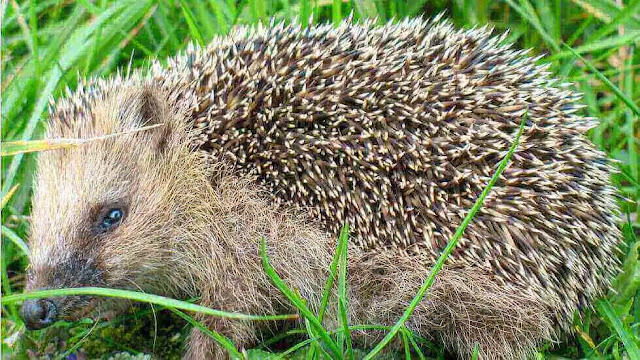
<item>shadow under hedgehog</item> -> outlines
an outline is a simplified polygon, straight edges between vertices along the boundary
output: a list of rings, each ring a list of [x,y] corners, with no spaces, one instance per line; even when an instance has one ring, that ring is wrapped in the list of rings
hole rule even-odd
[[[304,297],[311,309],[318,310],[341,224],[351,224],[348,260],[349,323],[392,325],[403,313],[438,256],[494,172],[516,135],[522,115],[528,108],[529,120],[510,164],[461,238],[455,251],[406,326],[419,335],[441,342],[458,357],[468,357],[478,343],[482,359],[520,359],[531,355],[540,344],[569,329],[573,311],[587,306],[606,290],[619,267],[616,255],[621,236],[616,224],[619,214],[609,179],[612,168],[606,158],[583,135],[595,122],[579,115],[578,96],[554,80],[523,51],[514,50],[487,29],[456,30],[447,21],[416,19],[378,26],[370,22],[305,27],[280,25],[239,29],[204,48],[190,48],[164,65],[156,63],[146,72],[85,82],[54,105],[46,134],[47,138],[90,138],[162,123],[161,127],[93,142],[80,147],[40,153],[33,200],[28,289],[94,286],[139,290],[184,299],[199,296],[202,306],[253,314],[291,313],[296,309],[275,289],[262,267],[258,243],[264,235],[272,264],[286,283]],[[43,328],[59,319],[76,319],[125,308],[129,302],[84,295],[26,301],[21,312],[29,329]],[[264,336],[298,324],[282,322],[244,322],[198,315],[198,319],[242,348],[252,347]],[[193,328],[185,355],[186,359],[225,358],[227,353],[200,330]],[[354,340],[365,348],[381,338],[382,333],[353,332]],[[329,328],[339,327],[336,303],[331,303],[324,323]]]

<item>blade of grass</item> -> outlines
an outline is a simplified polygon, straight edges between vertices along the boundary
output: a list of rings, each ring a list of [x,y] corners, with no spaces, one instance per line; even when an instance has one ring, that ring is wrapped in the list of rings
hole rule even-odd
[[[295,19],[293,14],[292,7],[289,0],[281,0],[280,2],[284,10],[283,11],[285,15],[285,18],[289,21],[294,21]]]
[[[631,0],[624,8],[620,10],[616,17],[609,23],[605,26],[596,31],[593,35],[590,36],[590,42],[601,39],[603,37],[618,29],[618,27],[622,25],[631,17],[640,13],[640,0]]]
[[[3,304],[11,304],[28,299],[63,296],[84,295],[102,296],[126,299],[160,305],[167,307],[190,311],[224,318],[240,320],[255,321],[294,320],[299,316],[294,314],[260,316],[226,312],[191,303],[162,296],[126,290],[95,287],[81,287],[79,288],[72,288],[44,290],[29,292],[7,296],[3,296],[1,300]]]
[[[612,76],[617,75],[630,70],[636,70],[640,69],[640,64],[634,65],[629,67],[627,66],[620,68],[615,68],[600,72],[606,76]],[[595,77],[595,75],[590,73],[586,74],[582,73],[579,75],[572,76],[566,79],[571,83],[577,82]]]
[[[220,0],[209,0],[209,5],[213,10],[218,27],[215,31],[216,34],[225,34],[228,32],[229,26],[225,12],[229,14],[230,10],[226,8],[226,4]]]
[[[420,348],[416,342],[412,333],[412,332],[405,327],[402,332],[406,333],[406,337],[407,336],[420,360],[426,360],[426,359]]]
[[[31,30],[32,40],[32,45],[33,57],[36,61],[36,74],[41,75],[41,70],[39,67],[39,61],[40,57],[39,55],[38,32],[38,19],[36,11],[36,0],[31,0],[29,8],[29,25]]]
[[[27,128],[23,133],[23,139],[28,140],[32,137],[35,130],[41,114],[43,112],[49,97],[53,92],[58,82],[62,76],[62,72],[58,68],[54,68],[42,95],[38,99],[31,116],[27,124]],[[5,173],[4,182],[2,190],[2,193],[5,193],[9,187],[12,187],[15,177],[19,169],[24,154],[18,154],[12,159],[8,169]]]
[[[342,20],[342,16],[341,12],[342,8],[342,1],[340,0],[333,0],[332,7],[332,20],[334,25],[338,25]]]
[[[181,47],[179,38],[176,32],[176,27],[169,19],[169,14],[172,10],[168,8],[170,4],[163,1],[158,2],[159,7],[159,11],[156,12],[153,17],[154,21],[163,34],[165,39],[165,43],[173,49],[177,49]]]
[[[22,31],[24,39],[31,53],[35,55],[36,51],[34,47],[36,46],[33,43],[34,37],[31,30],[30,30],[24,17],[19,6],[15,0],[11,0],[11,4],[17,16],[18,23]]]
[[[68,355],[69,356],[77,351],[84,343],[88,338],[91,333],[96,329],[99,323],[97,322],[87,331],[86,331],[83,337],[70,347],[63,353],[58,355],[56,358],[58,360],[64,360],[68,359]]]
[[[640,39],[640,31],[633,32],[623,35],[605,39],[593,42],[577,47],[573,49],[576,53],[581,54],[610,49],[614,49],[615,50],[622,46],[635,43]],[[572,52],[568,51],[561,51],[547,58],[547,61],[553,61],[573,56]]]
[[[280,341],[289,337],[294,336],[303,335],[307,333],[307,331],[302,329],[293,329],[281,333],[276,335],[269,339],[259,344],[258,348],[270,350],[269,347],[271,345],[280,342]]]
[[[315,359],[317,352],[322,351],[328,358],[332,357],[323,349],[318,340],[314,340],[310,345],[310,347],[307,352],[306,357],[308,359]],[[314,329],[311,325],[308,319],[304,319],[304,323],[307,335],[311,339],[317,339],[318,337]]]
[[[340,337],[341,341],[340,347],[342,350],[342,338],[346,343],[346,357],[348,360],[352,360],[353,356],[351,334],[349,330],[349,323],[347,309],[347,284],[346,280],[349,230],[348,224],[345,224],[341,231],[339,239],[340,254],[338,292],[338,305],[341,323],[344,330],[342,334],[345,337]]]
[[[598,356],[601,357],[602,355],[597,351],[596,346],[593,340],[586,330],[585,331],[578,326],[573,327],[577,333],[586,345],[586,349],[582,349],[586,353],[593,353]]]
[[[553,16],[548,14],[545,14],[545,10],[541,3],[543,0],[536,0],[537,7],[534,7],[529,0],[519,0],[520,5],[523,9],[528,15],[533,25],[534,21],[540,29],[544,30],[544,33],[548,35],[548,39],[552,41],[555,46],[559,45],[558,44],[558,37],[553,37],[551,33],[555,28],[551,25]],[[545,15],[546,15],[547,19],[544,19]],[[553,49],[557,52],[559,50]]]
[[[418,14],[427,2],[426,0],[417,0],[412,2],[408,9],[407,14],[411,16]]]
[[[617,295],[609,300],[615,305],[622,305],[632,300],[640,288],[640,242],[635,242],[630,246],[628,254],[624,260],[621,273],[614,279],[613,285]]]
[[[99,54],[98,50],[102,33],[103,29],[103,24],[102,24],[96,29],[95,36],[94,34],[95,39],[93,43],[93,46],[92,51],[88,52],[85,63],[84,73],[90,73],[90,68],[93,62],[95,54]]]
[[[322,340],[329,349],[334,357],[339,359],[341,355],[341,352],[334,341],[330,337],[326,330],[301,299],[290,289],[288,287],[280,277],[270,263],[266,251],[266,239],[263,237],[260,244],[260,252],[262,259],[264,270],[271,279],[273,283],[300,312],[305,319],[308,319],[315,332],[317,332]]]
[[[30,251],[28,246],[25,241],[21,238],[14,232],[10,229],[3,225],[2,224],[1,231],[2,235],[3,235],[7,238],[22,251],[25,255],[30,256]]]
[[[0,209],[4,209],[4,208],[9,201],[12,197],[18,188],[19,188],[20,184],[15,184],[8,192],[8,193],[3,196],[1,201],[0,208]]]
[[[306,28],[309,25],[311,12],[311,1],[309,0],[303,0],[300,4],[300,15],[299,22],[302,28]]]
[[[405,357],[405,360],[411,360],[411,354],[408,337],[407,336],[405,332],[406,331],[401,331],[401,336],[403,341]]]
[[[583,34],[588,27],[590,27],[594,20],[594,16],[589,16],[587,19],[582,22],[577,30],[571,34],[571,35],[566,42],[568,45],[573,46],[574,42]]]
[[[513,0],[502,0],[509,4],[514,10],[520,14],[520,16],[532,25],[551,49],[555,52],[559,52],[560,48],[558,44],[546,31],[541,25],[539,20],[535,14],[522,8],[516,4]],[[528,2],[526,3],[530,6]]]
[[[324,348],[320,345],[319,341],[319,337],[312,327],[308,319],[305,319],[305,326],[306,332],[309,338],[312,339],[309,350],[307,351],[306,358],[309,359],[314,359],[317,353],[321,351],[327,358],[331,358],[330,354],[328,354]]]
[[[30,58],[24,67],[20,67],[20,70],[9,80],[4,79],[2,86],[3,92],[2,105],[1,109],[2,115],[2,124],[5,125],[7,120],[16,118],[20,112],[29,110],[32,107],[23,103],[25,97],[32,99],[37,96],[36,88],[40,89],[41,78],[40,69],[51,67],[55,58],[59,53],[65,42],[74,32],[80,25],[84,15],[83,7],[75,7],[73,12],[67,20],[64,27],[55,29],[58,36],[53,36],[42,59],[36,65],[34,59]],[[7,136],[6,129],[12,129],[16,126],[3,126],[2,131],[2,136]]]
[[[2,298],[9,296],[13,293],[7,270],[9,263],[14,257],[13,248],[9,247],[2,246],[2,250],[0,256],[2,260],[0,266],[1,268],[0,281],[3,292],[0,298],[0,303],[3,306],[7,305],[8,312],[11,318],[15,321],[20,321],[17,307],[13,304],[2,304]]]
[[[479,358],[479,347],[477,343],[476,343],[474,347],[471,359],[474,360],[478,360]]]
[[[417,294],[413,299],[399,320],[393,326],[390,332],[365,356],[363,360],[368,360],[372,359],[394,338],[398,331],[402,328],[435,280],[435,277],[442,267],[447,259],[453,251],[466,228],[482,205],[486,197],[508,164],[510,159],[518,144],[528,117],[528,113],[524,113],[519,130],[508,152],[505,157],[500,163],[498,168],[481,194],[448,243],[446,247],[434,265],[429,275],[420,288]]]
[[[569,51],[576,57],[581,60],[590,71],[600,80],[608,87],[612,90],[617,97],[621,100],[638,116],[640,116],[640,108],[630,99],[617,87],[606,77],[590,62],[574,51],[569,45],[563,44],[564,47]]]
[[[311,344],[319,340],[321,338],[317,337],[316,338],[312,338],[302,341],[283,352],[278,355],[280,359],[288,359],[287,356],[306,346]],[[368,330],[389,331],[392,327],[380,325],[356,325],[354,326],[349,326],[349,331]],[[340,328],[329,332],[331,334],[341,333],[344,329]],[[295,333],[291,334],[294,335]]]
[[[195,18],[188,5],[185,0],[179,0],[180,5],[184,16],[191,34],[192,39],[196,40],[200,46],[205,46],[205,41],[198,27],[195,22]]]
[[[201,31],[203,38],[206,44],[207,39],[211,39],[214,32],[212,24],[215,23],[211,19],[212,17],[209,12],[206,5],[203,1],[199,0],[192,0],[188,2],[194,9],[193,15],[198,17],[198,21],[199,27],[202,31]]]
[[[366,0],[353,0],[355,8],[358,14],[361,18],[375,18],[377,15],[377,10],[374,1]],[[425,0],[420,0],[423,1]]]
[[[626,10],[620,8],[620,5],[616,1],[610,0],[570,0],[580,6],[585,12],[590,14],[599,19],[605,23],[610,23],[616,18],[620,12]],[[634,30],[640,28],[640,24],[638,20],[640,20],[639,14],[632,14],[630,19],[623,24],[630,30]]]
[[[307,331],[302,329],[293,329],[280,334],[279,334],[268,340],[260,344],[258,348],[268,348],[268,346],[288,337],[300,335],[307,333]],[[364,331],[369,330],[388,331],[392,328],[390,326],[376,325],[353,325],[348,327],[350,331]],[[414,345],[416,352],[420,355],[422,354],[415,339],[416,337],[410,330],[406,329],[407,334]],[[332,335],[344,331],[342,327],[328,332]],[[427,343],[426,339],[417,336],[422,343]],[[310,343],[314,339],[307,339],[305,345]],[[424,355],[420,358],[424,360]]]
[[[638,341],[629,327],[622,322],[607,299],[601,299],[595,304],[598,311],[604,318],[608,319],[611,324],[622,341],[628,354],[630,359],[640,359],[640,349],[638,346]]]
[[[191,316],[177,309],[173,308],[168,308],[173,312],[184,320],[188,322],[193,326],[196,327],[205,334],[213,339],[219,344],[227,350],[229,354],[232,359],[244,359],[245,357],[238,351],[236,347],[231,340],[217,332],[211,330],[206,327],[199,322]]]
[[[629,109],[625,113],[625,126],[627,133],[627,151],[629,155],[629,160],[631,176],[636,180],[635,182],[640,179],[638,145],[639,140],[635,131],[636,126],[635,125],[637,118],[635,118]],[[626,95],[629,99],[633,99],[634,93],[634,85],[635,79],[633,70],[630,69],[624,72],[624,82],[623,84]],[[627,46],[628,51],[626,65],[630,68],[633,64],[635,46]],[[640,199],[640,188],[636,188],[636,197]],[[638,204],[635,211],[640,214],[640,204]]]
[[[164,125],[162,124],[157,124],[148,126],[113,134],[84,139],[70,139],[66,138],[60,139],[49,139],[26,141],[22,140],[2,143],[1,156],[11,156],[25,153],[47,151],[80,146],[91,142],[104,140],[119,136],[127,135],[138,132],[152,129]]]
[[[261,0],[249,0],[249,5],[253,19],[253,23],[257,23],[261,22],[266,25],[268,18],[266,14],[265,3]]]
[[[342,249],[339,242],[338,243],[337,248],[331,263],[329,271],[329,275],[326,281],[320,308],[318,314],[318,320],[322,323],[325,312],[327,307],[334,281],[337,276],[337,269],[340,258],[340,253]]]

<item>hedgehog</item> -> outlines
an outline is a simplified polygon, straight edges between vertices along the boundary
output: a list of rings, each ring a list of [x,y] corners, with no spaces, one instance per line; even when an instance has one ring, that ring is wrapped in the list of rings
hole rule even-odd
[[[580,115],[579,95],[555,79],[525,51],[516,50],[486,27],[458,31],[448,20],[415,18],[378,25],[372,21],[307,26],[271,22],[268,26],[239,27],[205,47],[189,46],[182,54],[126,75],[82,81],[76,90],[52,103],[46,138],[86,138],[124,132],[128,133],[73,148],[40,153],[33,198],[27,290],[93,286],[138,290],[183,299],[196,297],[203,306],[252,314],[290,313],[297,310],[279,293],[262,269],[259,240],[266,237],[268,255],[283,280],[303,297],[312,310],[318,311],[340,227],[346,222],[351,228],[348,256],[348,317],[351,324],[392,325],[402,314],[443,249],[513,144],[523,115],[527,113],[525,129],[510,162],[433,284],[406,324],[409,330],[443,344],[448,351],[461,358],[469,356],[477,345],[482,359],[517,359],[529,357],[537,347],[569,332],[573,312],[589,307],[606,290],[619,267],[619,212],[609,177],[614,167],[584,135],[597,121]],[[60,319],[97,318],[130,306],[126,301],[86,296],[69,296],[26,301],[21,311],[28,329],[40,329]],[[266,336],[300,324],[293,322],[247,322],[197,315],[199,322],[231,339],[241,349],[253,347]],[[184,357],[188,359],[227,358],[226,352],[200,330],[193,328]],[[385,334],[361,331],[352,333],[356,344],[369,347]],[[340,326],[336,306],[332,299],[323,323],[330,329]],[[157,127],[137,132],[128,131],[153,125]]]

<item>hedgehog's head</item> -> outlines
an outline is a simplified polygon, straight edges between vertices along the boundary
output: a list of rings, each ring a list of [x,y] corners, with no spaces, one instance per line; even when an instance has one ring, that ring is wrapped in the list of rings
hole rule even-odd
[[[137,290],[171,295],[175,290],[167,279],[179,277],[175,264],[180,255],[176,247],[194,231],[206,205],[193,191],[194,187],[206,186],[206,174],[197,153],[190,149],[190,138],[180,114],[164,92],[150,86],[130,86],[122,89],[112,89],[87,101],[82,93],[60,102],[52,115],[47,134],[47,138],[90,138],[117,133],[125,134],[91,142],[73,148],[43,152],[39,156],[33,201],[30,244],[31,250],[27,289],[32,290],[95,286]],[[32,329],[43,328],[58,319],[74,320],[84,316],[99,316],[107,311],[120,309],[129,302],[86,296],[68,296],[26,301],[22,312],[27,327]],[[158,124],[155,128],[131,132],[136,129]]]

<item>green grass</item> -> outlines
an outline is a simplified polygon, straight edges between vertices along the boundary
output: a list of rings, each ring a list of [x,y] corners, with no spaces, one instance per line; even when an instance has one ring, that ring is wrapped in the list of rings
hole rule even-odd
[[[546,54],[539,63],[548,63],[553,74],[583,94],[584,115],[598,118],[601,124],[588,133],[593,142],[615,160],[619,171],[612,179],[621,194],[620,205],[626,222],[621,224],[626,246],[622,249],[623,271],[613,284],[610,294],[573,321],[577,333],[552,349],[548,346],[539,350],[539,358],[639,358],[640,318],[640,245],[638,241],[640,204],[640,115],[638,109],[640,90],[640,0],[623,1],[623,6],[612,0],[502,0],[411,1],[391,0],[272,0],[167,0],[89,1],[35,0],[2,2],[2,142],[41,139],[49,98],[61,95],[66,87],[74,89],[80,76],[108,76],[120,69],[146,66],[152,58],[161,60],[185,48],[189,42],[206,43],[217,35],[227,33],[235,24],[253,24],[271,19],[335,23],[352,13],[355,20],[377,17],[379,22],[422,14],[431,17],[444,10],[457,26],[467,28],[488,24],[500,32],[509,31],[508,39],[519,48],[532,48],[532,54]],[[155,298],[157,306],[151,312],[148,306],[137,307],[108,323],[92,323],[87,320],[74,323],[59,323],[49,332],[26,332],[16,309],[24,283],[29,207],[35,153],[21,153],[2,157],[2,247],[0,267],[2,284],[2,354],[19,358],[25,357],[29,348],[60,355],[81,349],[91,355],[124,351],[131,353],[161,351],[163,357],[177,356],[193,319],[182,311],[172,315],[162,307],[187,310],[197,309]],[[300,311],[307,321],[307,328],[280,335],[291,340],[287,356],[314,357],[329,353],[347,358],[364,356],[368,349],[352,349],[349,332],[356,329],[372,329],[395,333],[405,345],[397,358],[418,358],[441,357],[442,350],[403,328],[403,317],[395,326],[387,328],[364,324],[348,324],[343,315],[340,329],[325,329],[322,324],[323,314]],[[346,238],[342,235],[326,288],[337,285],[340,311],[346,309]],[[290,288],[287,297],[301,310],[306,306]],[[142,295],[122,294],[135,300],[150,301]],[[2,152],[20,151],[18,142],[11,148],[3,146]],[[165,318],[174,319],[180,326],[166,325]],[[267,353],[256,350],[249,356],[260,357]],[[59,344],[55,348],[43,349],[49,343]],[[326,305],[330,293],[327,289],[323,301]],[[28,143],[37,150],[44,144]],[[276,279],[277,269],[272,269],[272,279]],[[426,282],[419,295],[428,290]]]

